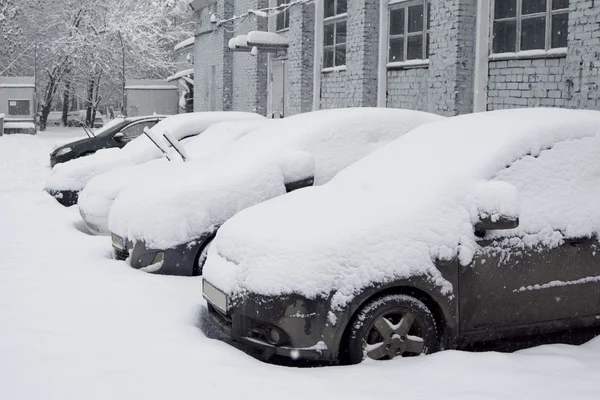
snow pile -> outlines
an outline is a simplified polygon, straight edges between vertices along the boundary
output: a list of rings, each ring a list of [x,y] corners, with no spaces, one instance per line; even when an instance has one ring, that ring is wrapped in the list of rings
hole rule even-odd
[[[53,190],[72,190],[77,191],[82,190],[92,177],[116,168],[143,163],[163,156],[162,152],[144,134],[133,140],[121,149],[111,149],[101,150],[90,156],[80,158],[61,164],[55,165],[46,183],[46,189]],[[151,130],[165,148],[170,146],[163,136],[167,132],[178,140],[201,133],[211,125],[219,122],[228,121],[260,119],[265,118],[255,113],[235,112],[197,112],[199,113],[180,114],[168,117],[156,124]]]
[[[515,187],[519,190],[522,225],[510,235],[540,231],[545,228],[560,229],[579,235],[590,235],[600,230],[600,210],[597,206],[600,183],[599,139],[600,113],[595,111],[579,111],[552,109],[525,109],[458,116],[418,128],[377,152],[344,170],[328,185],[299,191],[264,203],[240,213],[221,228],[210,249],[204,272],[205,279],[231,295],[247,291],[268,295],[296,293],[309,297],[333,295],[333,307],[343,307],[365,286],[415,276],[428,277],[443,293],[451,294],[453,289],[435,267],[433,260],[458,257],[463,265],[469,264],[477,248],[472,226],[481,211],[519,213]],[[584,198],[575,205],[562,202],[572,198],[576,186]],[[585,154],[585,160],[573,160],[574,166],[562,165],[578,155],[579,150]],[[573,182],[568,174],[580,170],[582,176]],[[538,182],[541,176],[549,176],[547,168],[552,168],[552,178]],[[547,163],[553,152],[561,155]],[[537,163],[535,168],[526,169],[528,163]],[[501,204],[494,198],[497,194],[503,200]],[[492,196],[481,194],[487,188]],[[542,190],[543,196],[537,196],[537,190]]]
[[[81,213],[85,220],[90,222],[98,228],[101,233],[108,233],[108,215],[113,201],[124,188],[135,184],[146,177],[153,179],[158,174],[167,172],[177,175],[185,166],[174,157],[174,162],[168,162],[165,157],[142,164],[132,165],[112,170],[99,175],[90,180],[80,194],[78,202]],[[258,119],[256,120],[225,122],[212,125],[201,134],[182,141],[187,155],[193,160],[200,159],[206,157],[253,130],[266,125],[272,121],[268,119]]]
[[[155,248],[169,248],[192,240],[213,229],[244,208],[286,193],[285,184],[314,176],[315,186],[327,182],[342,169],[417,126],[444,118],[431,114],[407,110],[359,108],[330,110],[303,114],[272,122],[268,127],[254,131],[209,158],[188,163],[185,173],[163,175],[159,178],[123,190],[114,203],[110,213],[109,225],[111,232],[135,241],[142,240],[149,246]]]

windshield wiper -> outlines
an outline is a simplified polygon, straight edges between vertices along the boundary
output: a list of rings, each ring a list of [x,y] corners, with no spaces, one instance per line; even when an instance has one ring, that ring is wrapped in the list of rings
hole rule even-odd
[[[181,157],[185,163],[188,159],[187,153],[179,141],[176,140],[169,132],[165,132],[163,135],[165,138],[178,153]]]
[[[158,144],[157,140],[155,140],[154,135],[149,131],[151,130],[147,127],[143,128],[143,132],[152,142],[164,155],[170,162],[171,160],[171,159],[168,154],[168,153],[163,147]]]

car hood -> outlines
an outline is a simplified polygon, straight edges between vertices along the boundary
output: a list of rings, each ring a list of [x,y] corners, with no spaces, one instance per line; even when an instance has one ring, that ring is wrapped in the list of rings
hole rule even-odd
[[[189,242],[220,225],[236,213],[250,206],[286,193],[283,173],[277,162],[271,160],[242,163],[226,160],[199,160],[190,162],[148,178],[122,190],[111,207],[109,218],[110,231],[134,241],[144,241],[148,247],[165,249]]]
[[[78,140],[61,145],[57,147],[52,151],[52,155],[54,155],[60,150],[68,147],[74,150],[83,147],[88,147],[100,139],[93,137],[95,138],[88,138],[90,137]]]

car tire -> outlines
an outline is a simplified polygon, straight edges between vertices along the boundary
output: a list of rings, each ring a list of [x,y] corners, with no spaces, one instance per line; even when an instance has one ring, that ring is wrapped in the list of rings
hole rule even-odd
[[[192,275],[197,276],[202,275],[203,267],[206,261],[207,255],[208,255],[208,251],[213,240],[213,238],[210,238],[206,243],[200,250],[196,259]]]
[[[340,358],[343,363],[350,364],[358,364],[367,357],[377,360],[388,360],[400,356],[405,357],[431,353],[437,350],[439,341],[436,321],[432,313],[422,301],[411,296],[398,294],[390,294],[375,299],[366,304],[356,313],[349,326],[344,347]]]

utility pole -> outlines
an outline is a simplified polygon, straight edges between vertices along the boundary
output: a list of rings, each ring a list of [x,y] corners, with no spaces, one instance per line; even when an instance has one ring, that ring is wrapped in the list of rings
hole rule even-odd
[[[125,91],[126,82],[125,75],[125,51],[124,44],[120,30],[118,31],[117,32],[121,43],[122,51],[122,104],[121,111],[122,115],[126,117],[126,113],[125,100],[126,96]]]
[[[34,113],[34,123],[36,135],[38,134],[38,107],[37,84],[37,39],[34,46],[34,103],[33,107]]]

